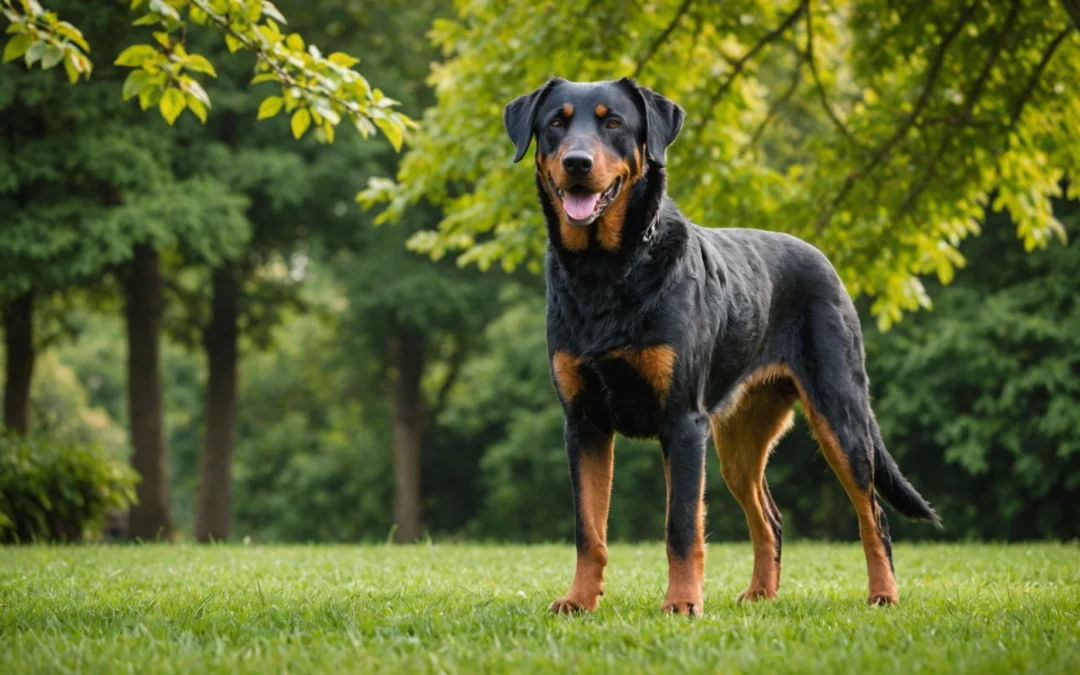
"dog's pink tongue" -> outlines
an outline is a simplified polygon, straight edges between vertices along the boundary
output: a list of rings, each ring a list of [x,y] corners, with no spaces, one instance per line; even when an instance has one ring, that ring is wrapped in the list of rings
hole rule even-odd
[[[569,192],[565,194],[563,203],[564,209],[568,216],[576,220],[584,220],[590,217],[598,202],[600,197],[600,193],[577,194]]]

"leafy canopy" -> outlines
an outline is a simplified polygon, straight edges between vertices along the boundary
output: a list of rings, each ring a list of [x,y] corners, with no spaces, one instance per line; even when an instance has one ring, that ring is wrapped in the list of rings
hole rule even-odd
[[[121,88],[124,101],[137,97],[143,111],[155,106],[171,126],[185,109],[205,123],[211,102],[198,76],[217,77],[215,67],[205,56],[187,51],[189,26],[207,27],[222,34],[229,52],[247,50],[257,57],[253,83],[276,82],[281,94],[264,97],[258,111],[259,120],[282,113],[291,114],[291,131],[299,139],[314,125],[321,140],[333,141],[336,126],[343,120],[351,121],[366,139],[379,128],[397,150],[401,147],[406,130],[415,125],[409,118],[392,109],[397,105],[353,68],[360,60],[342,51],[324,55],[314,44],[306,45],[300,34],[281,31],[287,20],[271,1],[259,0],[131,0],[131,9],[142,11],[133,26],[153,26],[152,42],[129,45],[115,58],[115,65],[133,69]],[[44,70],[63,64],[72,84],[91,75],[90,45],[76,26],[60,19],[56,12],[48,11],[36,0],[0,0],[11,36],[4,48],[3,59],[6,63],[22,57],[27,67],[39,63]]]
[[[977,232],[988,210],[1008,210],[1028,250],[1065,236],[1050,204],[1080,161],[1080,146],[1067,140],[1080,123],[1080,38],[1068,11],[1055,4],[991,0],[896,3],[889,0],[706,1],[676,0],[642,3],[601,0],[587,4],[552,3],[539,13],[532,4],[457,0],[457,19],[436,21],[431,34],[448,59],[431,72],[438,103],[424,115],[423,127],[394,180],[374,180],[359,198],[364,204],[386,203],[381,220],[397,220],[407,205],[426,198],[443,206],[446,214],[437,227],[412,236],[411,247],[437,258],[453,253],[461,264],[539,267],[546,244],[529,168],[511,164],[512,148],[503,134],[501,111],[506,103],[556,75],[581,81],[632,76],[684,106],[688,122],[668,154],[671,194],[692,219],[707,226],[740,226],[784,230],[811,241],[830,256],[852,293],[877,295],[873,310],[883,326],[898,320],[902,311],[931,305],[919,276],[934,273],[945,283],[964,262],[958,243]]]

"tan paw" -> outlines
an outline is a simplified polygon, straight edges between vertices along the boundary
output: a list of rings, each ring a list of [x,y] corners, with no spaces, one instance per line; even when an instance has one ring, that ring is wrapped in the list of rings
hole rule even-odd
[[[567,614],[596,611],[599,601],[599,596],[588,597],[570,594],[553,602],[550,608],[551,612],[557,614]]]
[[[739,596],[737,601],[740,605],[745,602],[756,602],[762,600],[769,600],[777,598],[777,592],[774,590],[770,590],[762,586],[752,586]]]
[[[890,606],[898,604],[898,596],[894,593],[871,593],[868,598],[868,605],[873,606]]]
[[[704,614],[702,600],[666,600],[662,606],[662,611],[666,614],[676,614],[688,616],[701,616]]]

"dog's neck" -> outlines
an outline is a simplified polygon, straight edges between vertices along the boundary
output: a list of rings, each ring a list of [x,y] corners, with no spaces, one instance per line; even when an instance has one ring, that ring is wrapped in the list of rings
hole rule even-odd
[[[562,232],[564,228],[559,210],[553,202],[540,174],[536,174],[536,184],[546,222],[551,249],[562,265],[569,269],[583,263],[601,258],[618,265],[629,265],[644,254],[664,234],[665,226],[662,211],[666,194],[666,169],[648,160],[642,176],[628,187],[627,202],[623,215],[617,247],[609,248],[601,245],[598,235],[599,220],[588,226],[588,247],[573,251],[564,244]]]

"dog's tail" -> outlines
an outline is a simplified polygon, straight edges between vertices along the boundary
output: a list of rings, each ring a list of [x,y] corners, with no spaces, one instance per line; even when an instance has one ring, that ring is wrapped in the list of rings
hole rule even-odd
[[[897,464],[886,448],[875,420],[872,424],[874,447],[874,486],[877,492],[898,512],[907,518],[926,521],[932,524],[938,529],[942,529],[941,518],[901,473]]]

